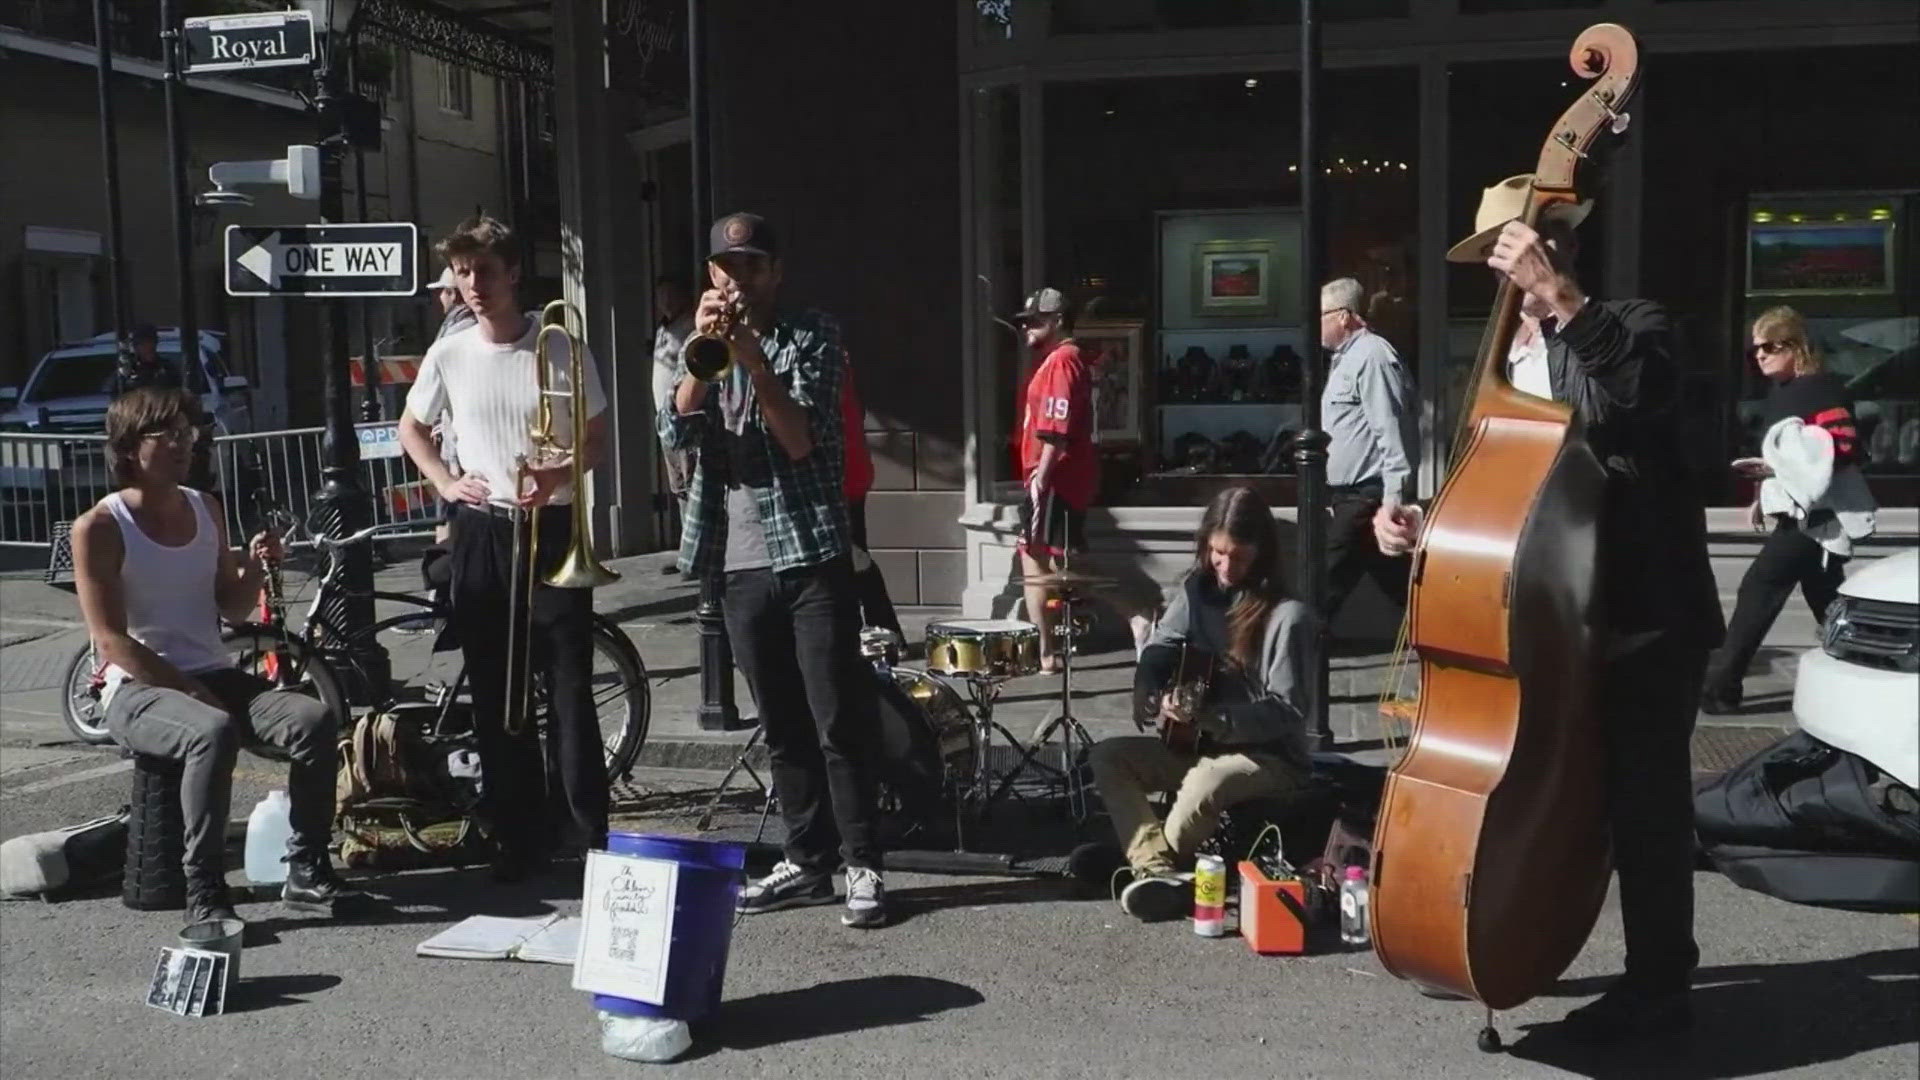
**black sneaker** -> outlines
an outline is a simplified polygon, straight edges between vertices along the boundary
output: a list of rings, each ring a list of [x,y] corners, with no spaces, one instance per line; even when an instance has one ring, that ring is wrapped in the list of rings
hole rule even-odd
[[[282,890],[282,903],[290,909],[332,914],[336,904],[342,901],[351,902],[365,895],[341,879],[334,871],[329,859],[322,857],[310,859],[291,859],[288,863],[288,876]]]
[[[809,870],[783,859],[765,877],[749,882],[742,892],[737,905],[737,912],[748,914],[768,912],[792,907],[831,904],[837,899],[832,874]]]
[[[1742,695],[1737,694],[1731,695],[1709,691],[1703,695],[1700,704],[1700,713],[1712,716],[1728,716],[1740,714],[1742,709]]]
[[[1193,888],[1191,880],[1172,873],[1145,871],[1135,871],[1134,880],[1120,893],[1119,902],[1124,911],[1145,922],[1169,921],[1191,912],[1193,900]]]
[[[1569,1013],[1560,1026],[1561,1033],[1575,1042],[1596,1045],[1679,1034],[1690,1029],[1693,1019],[1689,994],[1685,991],[1651,992],[1633,987],[1617,986],[1596,1000]]]
[[[233,906],[230,893],[224,879],[189,878],[187,888],[186,925],[215,920],[239,920],[238,916]]]

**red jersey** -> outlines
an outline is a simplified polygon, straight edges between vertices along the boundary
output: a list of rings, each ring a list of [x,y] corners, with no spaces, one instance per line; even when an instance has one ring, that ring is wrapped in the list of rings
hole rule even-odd
[[[844,373],[843,390],[841,399],[845,460],[843,490],[849,504],[865,498],[871,488],[874,478],[874,470],[864,428],[864,411],[856,389],[853,372],[849,364]]]
[[[1098,484],[1098,460],[1093,441],[1093,372],[1076,344],[1069,341],[1056,346],[1036,370],[1027,387],[1020,445],[1020,464],[1023,478],[1030,479],[1042,458],[1043,435],[1059,436],[1061,456],[1051,476],[1051,487],[1069,507],[1084,510],[1092,500]]]

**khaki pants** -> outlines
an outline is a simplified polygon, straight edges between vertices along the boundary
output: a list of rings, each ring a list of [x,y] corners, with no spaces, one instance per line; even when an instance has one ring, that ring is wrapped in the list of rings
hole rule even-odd
[[[1251,798],[1282,796],[1302,788],[1308,779],[1304,769],[1274,754],[1238,753],[1204,757],[1174,752],[1155,736],[1132,736],[1103,740],[1092,749],[1089,759],[1095,782],[1131,867],[1148,872],[1171,872],[1184,863],[1217,828],[1222,810]],[[1165,824],[1159,821],[1147,796],[1155,792],[1175,792],[1175,800]]]

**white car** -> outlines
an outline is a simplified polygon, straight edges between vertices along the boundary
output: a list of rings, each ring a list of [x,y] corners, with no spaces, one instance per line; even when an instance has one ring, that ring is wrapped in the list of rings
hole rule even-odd
[[[1794,717],[1804,731],[1829,745],[1862,757],[1911,788],[1920,788],[1920,550],[1906,550],[1861,569],[1846,580],[1823,623],[1821,647],[1806,652],[1800,659],[1793,700]]]

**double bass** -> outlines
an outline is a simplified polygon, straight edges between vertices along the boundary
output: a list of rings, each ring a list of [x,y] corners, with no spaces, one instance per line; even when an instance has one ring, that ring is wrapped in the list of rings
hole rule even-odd
[[[1371,905],[1373,946],[1385,968],[1404,979],[1479,1001],[1490,1011],[1480,1047],[1499,1048],[1490,1012],[1517,1006],[1549,987],[1585,945],[1605,896],[1611,864],[1603,782],[1604,757],[1593,687],[1601,642],[1595,563],[1604,473],[1569,406],[1520,393],[1505,378],[1505,362],[1520,313],[1520,291],[1503,278],[1468,388],[1453,463],[1415,548],[1408,635],[1421,663],[1419,706],[1406,752],[1387,778],[1374,841]],[[1571,68],[1593,84],[1561,115],[1540,152],[1524,221],[1532,225],[1547,206],[1577,200],[1573,173],[1603,130],[1619,130],[1638,75],[1638,47],[1629,30],[1611,23],[1585,29],[1571,48]]]

